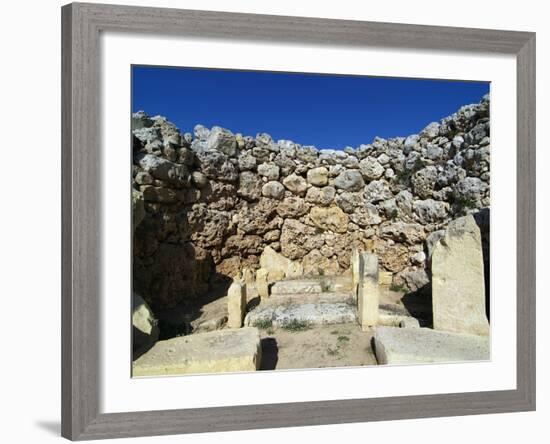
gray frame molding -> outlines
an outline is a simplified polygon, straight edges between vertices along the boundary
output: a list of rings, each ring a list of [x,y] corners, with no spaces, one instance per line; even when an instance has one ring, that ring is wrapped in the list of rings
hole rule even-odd
[[[62,436],[75,440],[313,425],[504,412],[530,411],[535,409],[535,33],[276,16],[78,3],[62,7]],[[104,414],[99,412],[99,388],[100,194],[100,132],[99,74],[100,61],[99,34],[103,31],[165,34],[262,41],[271,40],[341,46],[366,46],[509,54],[517,56],[517,327],[517,390],[501,391],[276,404]]]

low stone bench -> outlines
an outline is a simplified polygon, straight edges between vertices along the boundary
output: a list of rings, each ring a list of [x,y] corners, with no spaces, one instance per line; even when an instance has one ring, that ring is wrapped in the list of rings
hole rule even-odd
[[[375,353],[379,364],[401,364],[438,363],[465,361],[482,361],[490,359],[490,344],[489,337],[483,336],[445,332],[424,328],[411,328],[377,327],[374,336]]]
[[[356,300],[352,294],[348,292],[326,292],[322,293],[292,293],[286,294],[282,293],[274,294],[269,299],[261,301],[261,306],[284,306],[300,304],[315,304],[338,303],[346,303],[350,305],[356,305]]]
[[[243,328],[239,329],[230,329],[194,334],[157,342],[152,348],[133,363],[133,377],[192,374],[221,372],[247,372],[259,369],[261,358],[261,347],[259,330],[255,328]]]
[[[316,304],[312,303],[286,306],[268,306],[264,307],[260,306],[249,312],[246,316],[244,322],[245,326],[252,326],[269,323],[274,327],[281,327],[294,322],[303,322],[312,325],[322,325],[352,323],[357,322],[357,311],[356,307],[345,303],[322,303]]]
[[[275,282],[271,287],[270,291],[271,295],[284,294],[309,293],[338,292],[350,292],[352,287],[351,279],[344,279],[340,277],[325,277],[323,278],[299,279],[292,279]]]

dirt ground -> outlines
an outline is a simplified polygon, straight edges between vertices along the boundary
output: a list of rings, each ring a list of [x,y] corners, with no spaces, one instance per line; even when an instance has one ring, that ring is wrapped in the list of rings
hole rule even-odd
[[[262,346],[262,358],[260,370],[298,369],[374,365],[378,365],[371,347],[372,331],[363,332],[358,324],[336,324],[338,325],[313,326],[303,331],[290,331],[283,329],[273,329],[261,330]]]
[[[298,369],[374,365],[378,365],[371,346],[372,331],[363,332],[358,324],[337,324],[322,326],[313,325],[302,331],[291,331],[280,328],[260,329],[262,344],[262,357],[261,370]],[[207,298],[195,301],[192,306],[183,306],[162,312],[160,317],[165,326],[169,325],[167,331],[168,337],[181,334],[198,333],[223,328],[227,318],[227,300],[223,290],[217,294],[212,294]],[[384,287],[381,297],[381,303],[403,305],[403,293],[391,291]],[[260,301],[255,293],[249,295],[248,306],[249,310]],[[179,326],[173,329],[170,325]]]

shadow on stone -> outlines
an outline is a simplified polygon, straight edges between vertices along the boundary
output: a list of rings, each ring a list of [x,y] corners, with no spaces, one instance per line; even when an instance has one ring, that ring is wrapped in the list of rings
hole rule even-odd
[[[278,345],[276,339],[272,337],[268,337],[261,340],[262,354],[260,370],[275,370],[278,360]]]
[[[490,322],[490,208],[484,208],[473,215],[476,222],[481,232],[482,248],[484,267],[485,300],[487,318]]]
[[[410,292],[404,295],[401,300],[405,307],[413,317],[419,321],[421,327],[432,327],[433,323],[432,301],[431,294],[431,283],[429,283],[414,292]]]

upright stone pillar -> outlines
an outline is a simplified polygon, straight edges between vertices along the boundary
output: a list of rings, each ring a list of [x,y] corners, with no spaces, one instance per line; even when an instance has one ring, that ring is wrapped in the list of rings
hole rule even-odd
[[[357,299],[357,294],[360,277],[360,254],[358,248],[353,248],[351,258],[351,264],[352,286],[353,294]]]
[[[234,281],[228,289],[228,326],[231,328],[242,328],[245,313],[246,303],[246,284],[239,281]]]
[[[265,300],[269,298],[268,272],[265,268],[261,268],[256,271],[256,288],[261,300]]]
[[[489,335],[489,325],[485,308],[484,266],[480,231],[472,215],[468,215],[457,219],[449,223],[444,235],[434,246],[431,259],[433,319],[434,329],[462,333],[481,335]]]
[[[359,321],[364,332],[370,327],[377,325],[379,312],[379,292],[378,259],[376,255],[371,253],[361,253],[359,263],[359,272],[358,301],[358,309]]]

